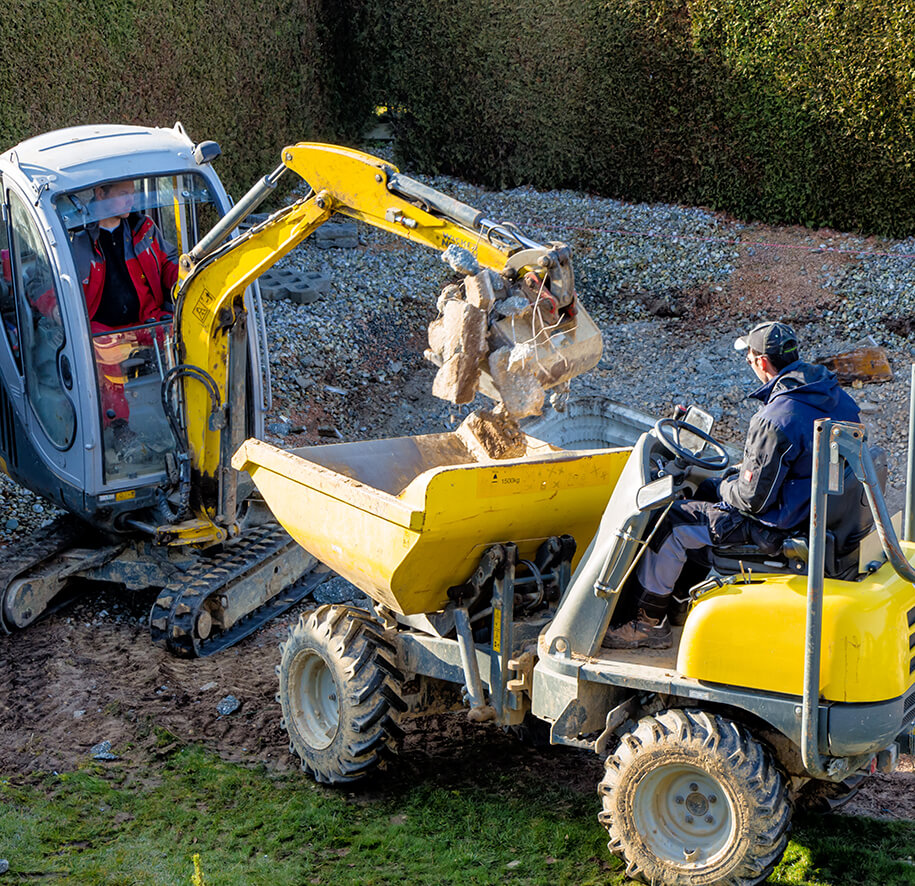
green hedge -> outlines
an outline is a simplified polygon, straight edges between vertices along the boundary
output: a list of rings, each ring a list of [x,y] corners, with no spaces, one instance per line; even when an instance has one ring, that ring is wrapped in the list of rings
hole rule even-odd
[[[575,0],[505,4],[481,0],[452,4],[423,0],[402,4],[365,0],[360,38],[363,53],[372,54],[377,99],[395,109],[400,158],[426,170],[453,173],[496,187],[527,183],[543,187],[576,187],[633,200],[667,200],[722,208],[744,217],[901,235],[915,233],[915,3],[905,0],[619,0],[603,3]]]
[[[176,4],[139,0],[4,0],[0,21],[0,150],[27,137],[66,125],[109,122],[170,126],[180,119],[193,139],[217,139],[224,149],[219,171],[236,194],[277,164],[283,144],[310,139],[351,141],[357,138],[371,110],[366,93],[357,88],[363,77],[350,52],[348,0],[274,0],[268,3],[231,0],[190,0]]]
[[[722,208],[744,217],[901,235],[915,233],[915,0],[557,0],[542,2],[346,0],[190,0],[178,6],[143,0],[4,0],[0,25],[0,149],[49,128],[88,122],[184,123],[192,137],[218,139],[226,152],[220,169],[236,194],[276,162],[281,145],[303,138],[357,143],[374,102],[393,108],[400,158],[425,171],[454,173],[498,188],[526,182],[541,187],[573,187],[633,200],[666,200]]]

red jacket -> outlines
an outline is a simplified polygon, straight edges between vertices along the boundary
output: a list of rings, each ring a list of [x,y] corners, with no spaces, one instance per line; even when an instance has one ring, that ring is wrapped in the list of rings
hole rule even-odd
[[[131,213],[127,221],[132,235],[125,239],[125,262],[139,300],[139,323],[166,318],[172,313],[162,307],[178,278],[177,249],[166,241],[152,219],[139,213]],[[92,332],[108,331],[112,328],[93,321],[99,307],[104,289],[106,266],[104,255],[98,241],[98,227],[94,226],[76,234],[73,240],[73,251],[87,306]]]

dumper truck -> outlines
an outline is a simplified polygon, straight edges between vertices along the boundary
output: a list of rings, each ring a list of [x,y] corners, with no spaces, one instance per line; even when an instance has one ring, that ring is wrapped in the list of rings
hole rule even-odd
[[[540,725],[553,744],[592,751],[606,761],[598,788],[609,847],[634,880],[683,886],[761,883],[785,851],[793,808],[802,803],[840,803],[868,773],[893,771],[901,750],[910,751],[915,707],[915,548],[910,534],[900,543],[883,498],[885,471],[861,424],[817,421],[809,530],[786,537],[777,554],[747,547],[713,550],[715,568],[686,594],[671,649],[604,649],[601,638],[632,595],[635,567],[675,499],[693,496],[699,483],[728,469],[732,455],[713,435],[713,417],[693,406],[684,417],[659,420],[629,445],[565,450],[526,434],[522,451],[504,459],[479,454],[459,432],[286,450],[249,439],[232,462],[251,476],[279,521],[300,545],[367,594],[368,606],[324,605],[301,615],[280,647],[277,696],[291,751],[319,782],[349,785],[394,760],[406,717],[420,715],[450,691],[473,721],[525,728]]]

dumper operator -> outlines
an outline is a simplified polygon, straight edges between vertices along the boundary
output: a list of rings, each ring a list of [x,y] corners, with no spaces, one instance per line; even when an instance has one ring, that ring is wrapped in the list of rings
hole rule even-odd
[[[741,353],[762,385],[750,395],[762,404],[750,422],[741,463],[722,478],[705,480],[697,491],[697,499],[674,501],[654,541],[644,552],[636,572],[640,587],[635,605],[636,617],[607,631],[602,645],[608,648],[670,648],[672,636],[667,617],[675,585],[688,560],[707,567],[706,551],[710,546],[750,544],[758,546],[763,553],[775,553],[788,533],[805,530],[809,520],[814,420],[825,419],[859,422],[859,410],[854,400],[840,387],[834,373],[822,366],[801,361],[795,331],[783,322],[760,322],[747,334],[736,339],[734,348]]]

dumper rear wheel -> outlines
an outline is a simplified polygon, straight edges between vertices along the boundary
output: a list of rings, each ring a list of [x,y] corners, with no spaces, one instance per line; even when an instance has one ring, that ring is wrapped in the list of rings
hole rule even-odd
[[[302,759],[302,767],[322,783],[344,783],[359,780],[384,763],[403,737],[397,721],[406,707],[399,692],[403,677],[394,664],[397,650],[385,636],[383,627],[364,611],[340,605],[326,605],[302,616],[297,624],[290,628],[288,639],[280,645],[282,659],[276,670],[280,681],[277,699],[283,708],[282,724],[290,737],[290,750]]]
[[[697,710],[671,710],[640,720],[636,728],[624,736],[615,754],[609,756],[599,790],[604,808],[599,817],[610,834],[609,849],[625,861],[627,875],[647,883],[663,883],[669,886],[699,886],[704,883],[743,886],[764,882],[785,851],[792,812],[783,777],[764,748],[735,722]]]

